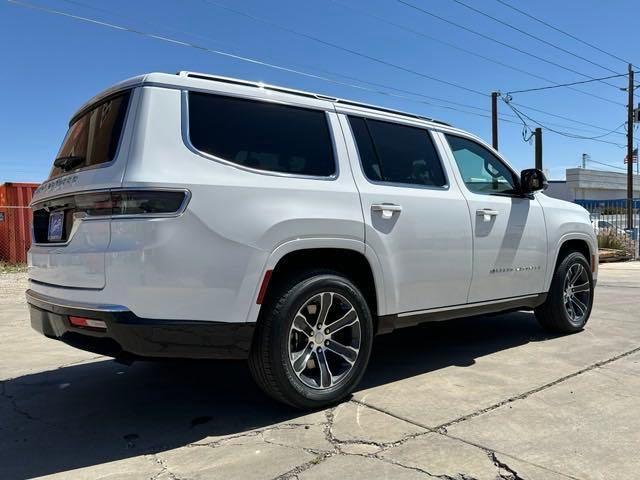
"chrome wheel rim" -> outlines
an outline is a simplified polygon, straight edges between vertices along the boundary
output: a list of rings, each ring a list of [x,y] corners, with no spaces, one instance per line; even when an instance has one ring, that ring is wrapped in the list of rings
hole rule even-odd
[[[575,263],[569,267],[565,277],[563,291],[563,298],[565,310],[571,323],[575,325],[579,325],[583,324],[587,316],[591,293],[590,283],[587,271],[581,263]]]
[[[343,296],[334,292],[323,292],[310,297],[297,312],[290,327],[288,342],[289,362],[296,376],[306,386],[321,390],[331,388],[343,382],[351,371],[359,355],[362,335],[360,319],[353,305]]]

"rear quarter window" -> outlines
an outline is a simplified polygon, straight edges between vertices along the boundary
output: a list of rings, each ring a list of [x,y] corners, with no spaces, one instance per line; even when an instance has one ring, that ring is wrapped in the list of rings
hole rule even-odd
[[[325,112],[265,102],[194,92],[190,92],[188,109],[189,139],[194,148],[200,151],[244,167],[266,171],[300,175],[326,177],[334,175],[336,171],[333,148]]]

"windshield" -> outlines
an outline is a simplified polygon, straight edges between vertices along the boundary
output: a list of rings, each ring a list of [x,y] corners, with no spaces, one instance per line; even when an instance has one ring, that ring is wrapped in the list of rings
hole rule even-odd
[[[114,159],[119,142],[129,101],[130,92],[128,91],[112,97],[98,104],[73,121],[65,137],[57,156],[49,178],[55,177],[68,172],[91,167],[100,164],[109,162]]]

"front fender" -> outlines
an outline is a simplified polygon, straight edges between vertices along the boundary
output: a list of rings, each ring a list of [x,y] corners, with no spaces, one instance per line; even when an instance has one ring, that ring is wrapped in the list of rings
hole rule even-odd
[[[552,249],[551,248],[547,266],[547,276],[545,284],[545,291],[549,290],[562,245],[571,240],[578,240],[583,241],[588,245],[591,257],[587,259],[590,263],[593,257],[594,263],[592,267],[593,277],[596,281],[598,266],[598,253],[597,240],[594,233],[591,234],[586,232],[570,232],[561,235],[555,242]]]

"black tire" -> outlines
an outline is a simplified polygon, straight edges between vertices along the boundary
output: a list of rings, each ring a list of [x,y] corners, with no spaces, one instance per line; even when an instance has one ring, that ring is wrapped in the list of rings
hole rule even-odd
[[[334,404],[342,400],[352,392],[361,379],[368,363],[373,340],[373,323],[371,313],[365,298],[356,286],[348,279],[339,273],[325,270],[317,270],[304,273],[275,286],[274,291],[270,293],[268,303],[262,307],[249,359],[249,367],[252,375],[258,385],[272,398],[300,409],[314,409]],[[328,292],[332,292],[331,301],[335,298],[347,299],[357,314],[359,322],[359,351],[355,360],[350,368],[336,385],[325,388],[320,387],[312,388],[304,383],[296,373],[289,358],[291,337],[290,332],[295,315],[313,298]]]
[[[591,266],[582,253],[570,250],[559,262],[553,276],[551,286],[546,301],[534,310],[538,321],[547,331],[555,333],[574,333],[582,330],[588,321],[592,309],[594,288]],[[580,304],[584,306],[584,314],[580,315],[580,318],[576,318],[577,312],[582,312],[582,307],[577,303],[573,304],[571,300],[565,303],[565,290],[567,275],[571,272],[578,271],[581,267],[584,274],[583,279],[588,282],[588,290],[584,287],[584,295],[580,297]]]

